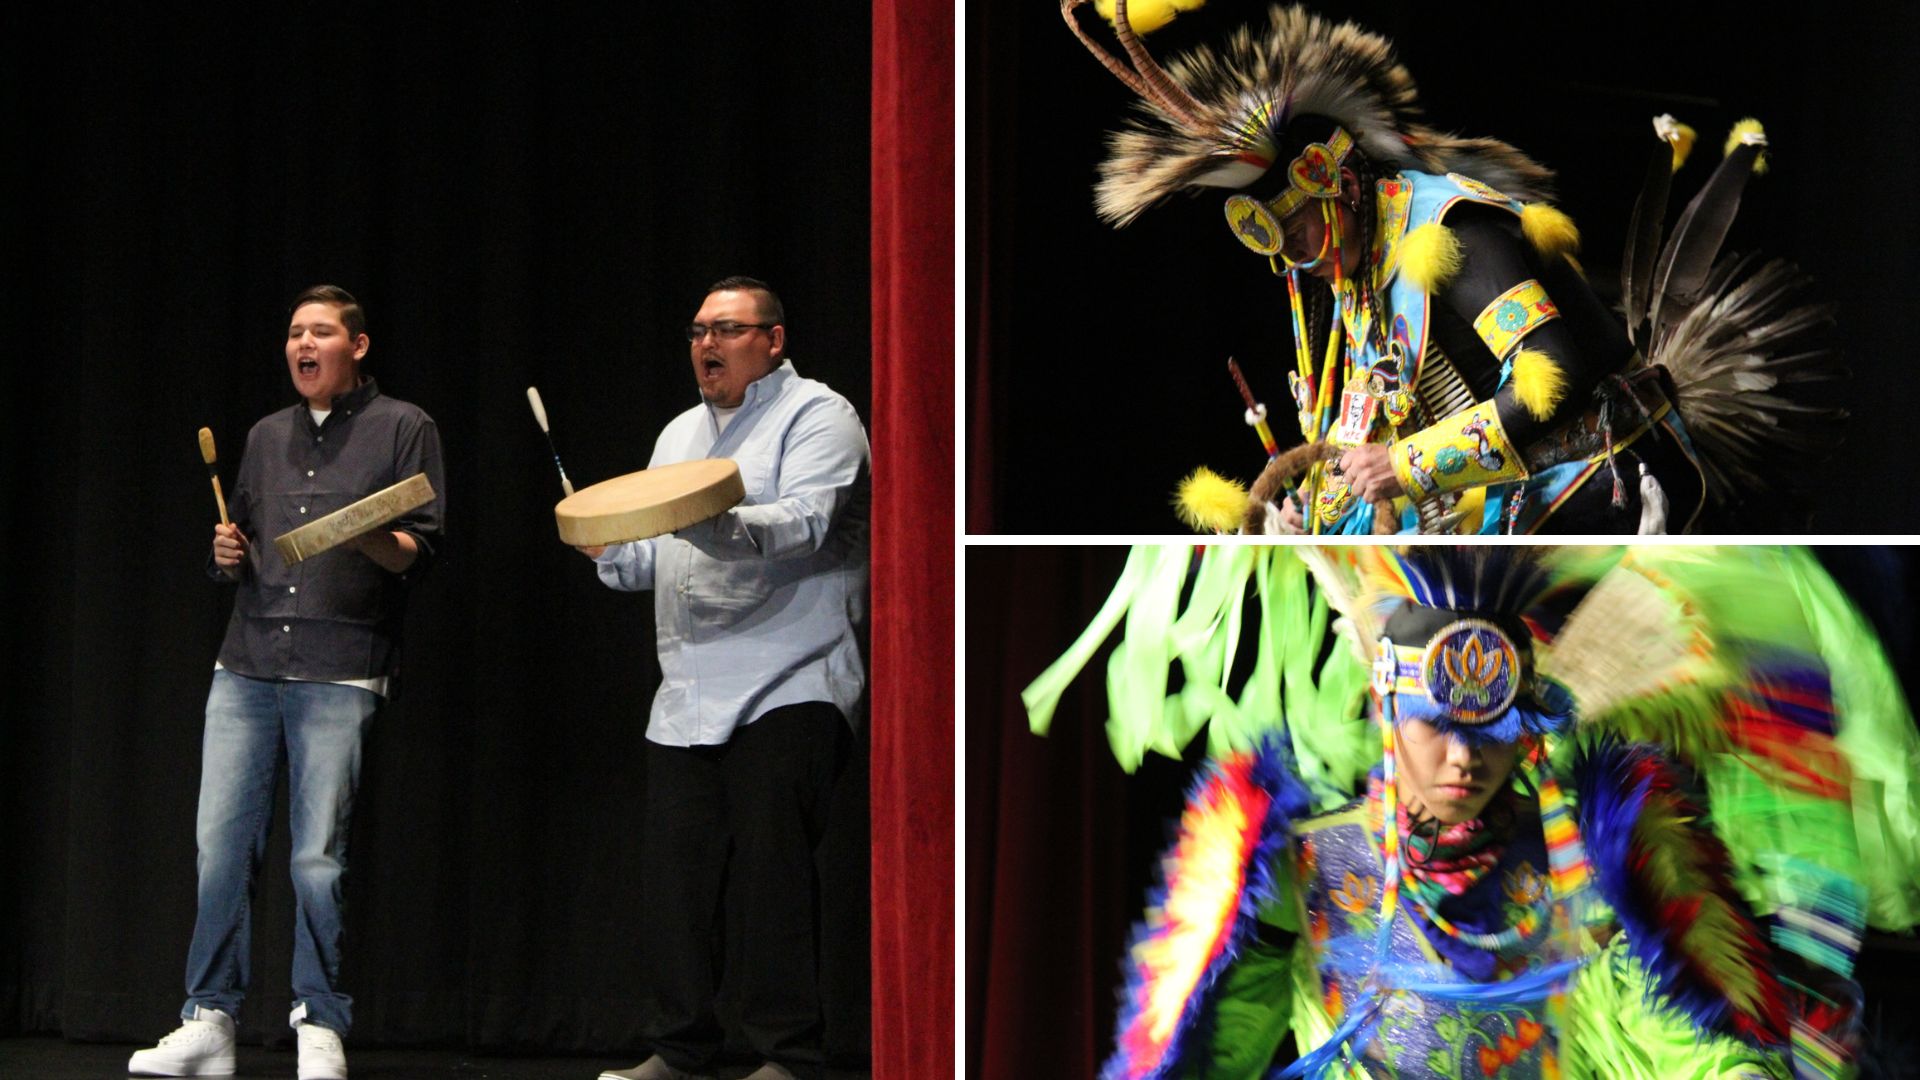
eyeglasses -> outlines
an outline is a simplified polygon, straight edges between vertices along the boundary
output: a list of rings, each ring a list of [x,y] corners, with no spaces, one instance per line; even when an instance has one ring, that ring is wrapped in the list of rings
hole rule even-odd
[[[710,325],[694,322],[685,327],[685,334],[689,342],[697,343],[706,337],[710,331],[723,340],[735,340],[751,329],[772,329],[775,324],[744,323],[727,320],[723,320]]]

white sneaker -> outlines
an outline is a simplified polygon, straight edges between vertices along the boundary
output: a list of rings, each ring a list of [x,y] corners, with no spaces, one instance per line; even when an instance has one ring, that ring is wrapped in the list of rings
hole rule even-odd
[[[190,1077],[234,1075],[236,1068],[234,1019],[222,1011],[195,1006],[195,1017],[185,1020],[178,1029],[161,1039],[156,1047],[135,1052],[128,1061],[128,1074],[135,1076]]]
[[[298,1052],[298,1080],[347,1080],[348,1072],[341,1036],[332,1030],[312,1023],[303,1021],[296,1025]]]

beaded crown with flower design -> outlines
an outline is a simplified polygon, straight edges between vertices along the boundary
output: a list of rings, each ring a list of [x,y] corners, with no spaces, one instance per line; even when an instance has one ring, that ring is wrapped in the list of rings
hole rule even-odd
[[[1566,729],[1571,720],[1574,702],[1562,687],[1535,675],[1533,642],[1550,635],[1585,591],[1579,578],[1557,571],[1535,548],[1361,548],[1353,555],[1360,594],[1351,608],[1377,646],[1375,694],[1393,696],[1392,713],[1400,721],[1419,719],[1472,744],[1507,743]]]

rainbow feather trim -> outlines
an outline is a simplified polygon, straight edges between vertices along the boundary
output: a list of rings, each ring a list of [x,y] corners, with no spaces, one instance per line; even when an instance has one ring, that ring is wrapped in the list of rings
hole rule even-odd
[[[1162,883],[1150,894],[1147,918],[1137,926],[1127,962],[1127,985],[1122,991],[1115,1052],[1102,1070],[1102,1080],[1148,1080],[1175,1074],[1188,1040],[1209,1013],[1213,987],[1254,931],[1260,907],[1277,898],[1282,885],[1275,866],[1290,840],[1292,822],[1310,813],[1310,795],[1295,775],[1283,741],[1269,737],[1256,751],[1227,754],[1210,762],[1191,789],[1174,844],[1162,863]]]
[[[1581,750],[1573,768],[1582,798],[1579,808],[1581,830],[1600,893],[1614,909],[1628,937],[1630,953],[1646,968],[1660,997],[1700,1029],[1731,1035],[1762,1048],[1778,1048],[1786,1042],[1789,1024],[1786,994],[1773,972],[1766,938],[1733,886],[1731,861],[1723,844],[1704,820],[1704,810],[1686,793],[1676,770],[1650,747],[1603,736]]]

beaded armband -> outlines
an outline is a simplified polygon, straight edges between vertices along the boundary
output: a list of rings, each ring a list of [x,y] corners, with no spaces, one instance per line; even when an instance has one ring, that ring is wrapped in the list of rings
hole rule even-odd
[[[1523,479],[1529,474],[1523,459],[1509,439],[1499,421],[1495,403],[1489,400],[1397,441],[1390,449],[1390,458],[1397,478],[1407,493],[1418,502],[1442,493]]]
[[[1504,360],[1523,338],[1546,323],[1559,317],[1557,307],[1537,280],[1529,279],[1515,285],[1489,303],[1473,321],[1475,331],[1497,359]]]

